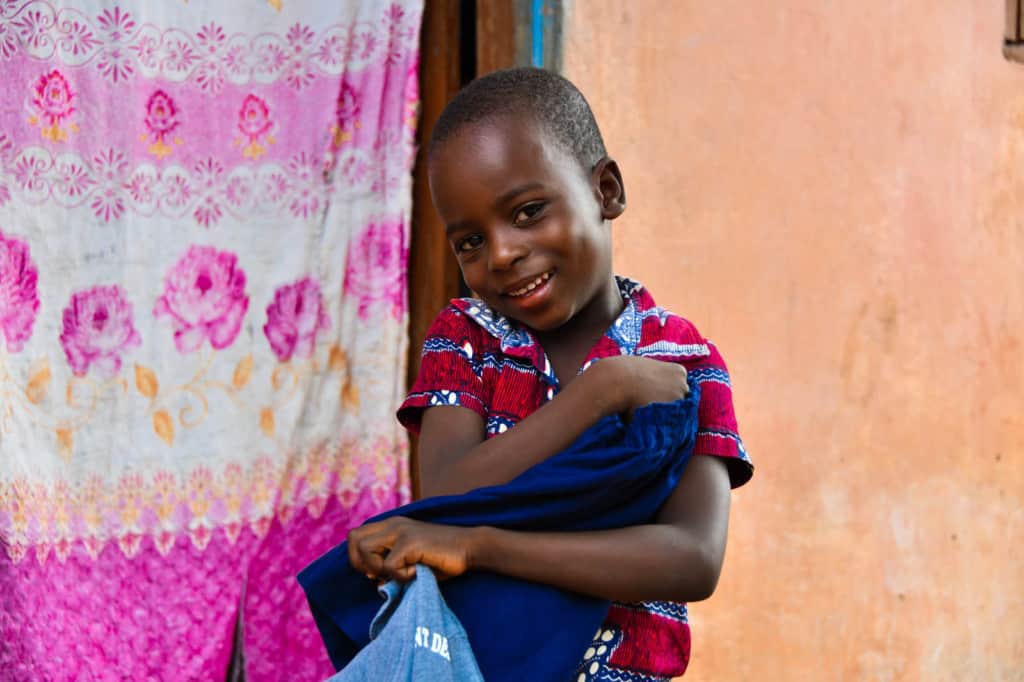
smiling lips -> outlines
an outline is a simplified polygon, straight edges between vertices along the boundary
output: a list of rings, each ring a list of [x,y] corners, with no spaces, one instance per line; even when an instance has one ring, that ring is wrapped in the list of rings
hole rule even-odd
[[[523,286],[514,290],[505,292],[505,295],[515,298],[524,296],[528,294],[548,280],[553,275],[553,271],[548,271],[537,277]]]

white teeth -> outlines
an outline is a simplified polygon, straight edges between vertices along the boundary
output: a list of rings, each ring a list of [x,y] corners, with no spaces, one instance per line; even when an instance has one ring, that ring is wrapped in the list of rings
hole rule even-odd
[[[542,284],[550,278],[551,273],[547,272],[537,278],[533,281],[521,288],[515,291],[509,292],[509,296],[521,296],[533,290]]]

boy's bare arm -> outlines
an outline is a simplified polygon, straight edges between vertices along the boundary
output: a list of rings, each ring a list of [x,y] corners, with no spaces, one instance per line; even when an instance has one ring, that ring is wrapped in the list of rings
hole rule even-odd
[[[443,576],[456,576],[469,569],[487,570],[611,600],[626,601],[660,600],[695,601],[709,597],[716,587],[725,552],[730,501],[730,485],[727,467],[719,457],[693,456],[677,486],[654,523],[613,530],[570,533],[508,531],[489,527],[467,528],[430,524],[397,517],[356,529],[349,534],[349,556],[354,567],[376,578],[407,580],[414,576],[416,563],[428,564]]]
[[[459,494],[479,487],[502,484],[567,447],[589,427],[610,414],[627,412],[650,402],[668,402],[684,397],[687,391],[686,374],[683,366],[641,358],[624,356],[601,360],[571,382],[553,399],[503,434],[486,440],[483,418],[468,408],[454,407],[436,407],[427,409],[422,418],[419,451],[420,486],[424,496]]]
[[[469,528],[431,524],[398,517],[356,528],[349,535],[349,557],[354,568],[379,579],[412,579],[417,562],[429,565],[442,576],[457,575],[469,569],[488,570],[614,600],[631,601],[653,599],[696,600],[706,598],[714,589],[722,563],[728,520],[730,487],[726,465],[714,457],[694,457],[654,523],[615,530],[573,533],[517,532],[485,527]],[[484,419],[468,408],[439,407],[426,410],[421,426],[420,451],[421,489],[426,496],[461,493],[479,487],[504,483],[570,445],[581,433],[608,414],[628,412],[647,403],[677,400],[687,394],[686,373],[682,366],[636,357],[624,356],[601,360],[566,386],[556,397],[505,433],[485,441]]]

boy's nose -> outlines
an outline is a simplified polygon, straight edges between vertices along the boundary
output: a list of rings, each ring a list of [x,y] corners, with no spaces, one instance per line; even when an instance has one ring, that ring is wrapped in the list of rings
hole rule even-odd
[[[525,257],[530,252],[526,241],[520,236],[513,233],[508,235],[492,237],[489,252],[489,268],[496,271],[509,269],[519,260]]]

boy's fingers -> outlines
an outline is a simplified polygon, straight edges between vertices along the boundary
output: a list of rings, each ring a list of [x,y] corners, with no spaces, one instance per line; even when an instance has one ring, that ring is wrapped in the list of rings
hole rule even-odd
[[[374,578],[379,576],[384,567],[384,557],[388,555],[395,540],[393,533],[388,532],[386,528],[381,530],[384,532],[376,532],[357,538],[355,542],[350,542],[349,547],[350,560],[355,568],[369,577]]]
[[[364,555],[363,548],[368,538],[375,536],[380,530],[380,523],[371,523],[351,529],[347,536],[347,549],[350,563],[355,569],[365,573],[367,569],[363,560]]]
[[[363,555],[363,560],[365,568],[365,572],[369,577],[374,578],[381,577],[386,573],[384,557],[380,553],[370,552]]]
[[[409,543],[403,530],[407,525],[406,520],[398,516],[383,521],[367,524],[351,531],[348,537],[348,547],[349,561],[354,568],[371,579],[389,579],[410,580],[415,574],[415,570],[408,571],[411,563],[404,558],[408,552]]]
[[[359,550],[359,537],[355,530],[359,529],[354,529],[348,534],[347,541],[347,551],[350,564],[355,570],[365,573],[366,570],[363,564]]]
[[[400,540],[393,547],[383,562],[383,574],[401,581],[409,581],[415,572],[414,565],[422,560],[423,554],[422,550],[417,547],[417,543]]]

